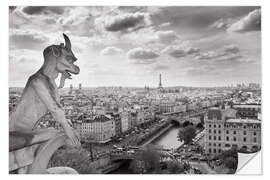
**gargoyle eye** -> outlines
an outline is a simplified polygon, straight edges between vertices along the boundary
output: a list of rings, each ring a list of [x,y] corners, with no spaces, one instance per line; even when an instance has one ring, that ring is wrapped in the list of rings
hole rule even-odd
[[[66,56],[66,59],[69,63],[73,63],[74,62],[74,58],[71,56]]]

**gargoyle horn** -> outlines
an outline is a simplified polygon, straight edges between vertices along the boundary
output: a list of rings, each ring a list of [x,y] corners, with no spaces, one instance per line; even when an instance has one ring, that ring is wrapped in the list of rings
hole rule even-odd
[[[67,50],[71,50],[71,44],[70,40],[67,35],[63,33],[63,34],[65,41],[65,47]]]
[[[65,41],[65,47],[69,52],[71,49],[71,44],[70,40],[67,35],[63,33],[63,34]],[[65,75],[65,73],[62,73],[61,75],[59,87],[57,88],[63,88],[65,83],[65,81],[68,77],[69,76]]]

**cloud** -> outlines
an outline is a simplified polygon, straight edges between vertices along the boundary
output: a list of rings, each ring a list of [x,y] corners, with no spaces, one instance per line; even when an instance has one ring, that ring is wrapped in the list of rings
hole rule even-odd
[[[200,49],[198,48],[188,47],[184,47],[180,45],[170,45],[172,46],[168,46],[164,49],[162,51],[163,54],[168,54],[173,57],[175,58],[179,58],[184,57],[188,55],[192,55],[200,52]]]
[[[39,49],[43,47],[44,49],[45,42],[46,44],[49,40],[48,38],[41,33],[37,31],[31,30],[10,30],[10,39],[9,37],[11,48],[22,49]]]
[[[88,23],[87,20],[92,16],[88,9],[84,7],[75,7],[71,9],[66,13],[68,15],[64,16],[61,16],[58,20],[59,23],[63,25],[68,25],[72,24],[77,25],[83,23],[83,22]]]
[[[64,13],[64,11],[65,7],[59,6],[27,6],[23,8],[23,12],[29,15],[34,15],[47,14],[54,13],[52,14],[57,14],[59,15]]]
[[[122,49],[111,46],[109,47],[107,47],[100,52],[101,55],[110,56],[111,55],[115,55],[123,53],[123,50]]]
[[[191,54],[195,54],[200,52],[200,49],[199,48],[189,47],[185,49],[186,53],[190,55]]]
[[[39,61],[39,60],[30,56],[22,56],[18,57],[18,62],[21,63],[38,63]]]
[[[165,22],[167,23],[163,23],[158,26],[160,27],[164,28],[162,27],[168,27],[172,24],[169,22]]]
[[[189,68],[186,72],[187,75],[192,76],[202,76],[213,75],[217,75],[221,72],[217,70],[217,68],[210,66],[201,66],[199,67],[195,67]]]
[[[224,47],[224,51],[228,53],[238,53],[239,51],[239,49],[236,45],[232,44],[230,45],[228,45]]]
[[[209,52],[204,52],[197,55],[196,56],[195,58],[197,59],[206,60],[214,59],[224,55],[224,53],[222,53],[220,54],[214,51],[207,51]]]
[[[241,61],[242,55],[238,53],[240,52],[239,48],[235,45],[228,45],[223,47],[222,51],[209,51],[201,53],[198,53],[195,57],[195,59],[204,60],[208,60],[223,61],[234,60]]]
[[[154,67],[154,70],[159,71],[165,70],[169,69],[169,66],[163,65],[158,65]]]
[[[230,23],[231,19],[226,19],[222,18],[216,21],[212,24],[211,23],[210,27],[213,28],[224,30],[228,30],[227,29]]]
[[[156,62],[155,58],[159,57],[159,54],[156,53],[150,50],[147,50],[140,47],[136,48],[135,48],[128,51],[127,54],[128,59],[133,60],[132,62],[136,64],[151,64],[155,62]]]
[[[176,58],[178,58],[186,56],[186,54],[183,48],[182,47],[174,46],[169,46],[162,50],[162,53],[167,54],[168,54],[173,57]]]
[[[135,48],[130,50],[131,51],[128,51],[127,55],[129,59],[154,59],[160,56],[156,53],[150,50],[146,50],[140,47],[139,48]]]
[[[237,32],[242,33],[240,32],[256,31],[260,31],[261,29],[261,9],[255,9],[255,10],[249,13],[249,14],[242,18],[238,21],[232,24],[227,30],[230,32]]]
[[[29,64],[29,73],[35,72],[37,68],[43,63],[42,51],[47,45],[63,43],[62,31],[67,33],[71,39],[73,51],[78,57],[78,63],[82,66],[89,64],[88,59],[92,59],[91,63],[97,63],[101,66],[112,66],[106,70],[109,74],[112,68],[118,71],[121,66],[128,75],[132,70],[136,73],[144,73],[148,67],[149,74],[155,72],[154,67],[158,71],[166,71],[169,76],[177,74],[182,67],[197,67],[202,64],[207,66],[215,65],[221,72],[227,66],[240,73],[244,71],[256,69],[250,62],[244,62],[240,63],[240,61],[251,61],[260,63],[260,33],[225,33],[229,26],[260,7],[172,7],[159,7],[158,10],[151,11],[151,7],[123,7],[119,8],[110,6],[88,7],[65,7],[58,12],[46,7],[32,9],[19,6],[14,9],[11,8],[9,16],[10,30],[10,51],[18,50],[18,54],[13,54],[17,61],[19,56],[27,56],[26,50],[35,50],[36,53],[30,56],[38,59],[38,65],[34,66],[30,58],[21,58],[22,64],[15,60],[11,71],[13,75],[18,71],[25,71],[23,68]],[[128,61],[118,61],[119,56],[103,57],[100,55],[118,54],[117,50],[107,47],[113,47],[123,49],[126,57],[122,57]],[[142,47],[140,51],[149,51],[153,53],[142,53],[138,55],[134,53],[128,56],[126,52],[137,47]],[[77,81],[90,82],[91,86],[96,84],[84,79],[83,75],[82,78],[73,79],[73,82]],[[215,22],[216,27],[225,31],[223,32],[208,27]],[[82,75],[88,71],[86,66],[84,72],[82,68]],[[181,59],[174,61],[171,57]],[[173,48],[167,48],[173,45],[177,46]],[[167,53],[162,55],[163,49]],[[14,77],[14,82],[19,82]],[[135,64],[146,64],[144,65],[133,65]],[[185,40],[188,44],[183,44]],[[198,58],[197,62],[194,58]],[[17,32],[12,32],[16,29]]]
[[[168,44],[166,43],[171,43],[176,40],[179,39],[178,35],[173,31],[169,30],[171,31],[157,31],[156,34],[159,40],[163,43]]]
[[[134,29],[132,30],[137,29],[141,27],[145,27],[145,26],[150,24],[150,20],[149,15],[148,13],[143,13],[137,12],[135,13],[131,13],[121,14],[114,16],[109,16],[103,17],[105,18],[100,21],[103,21],[105,29],[108,31],[115,32],[120,31],[124,31]]]

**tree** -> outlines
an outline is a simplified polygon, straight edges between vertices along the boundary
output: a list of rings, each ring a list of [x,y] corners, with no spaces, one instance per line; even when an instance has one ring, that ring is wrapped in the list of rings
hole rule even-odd
[[[172,162],[168,162],[167,167],[169,173],[174,174],[180,174],[184,172],[185,170],[184,165],[181,163],[177,161],[170,161]]]
[[[238,156],[237,149],[233,148],[230,149],[223,152],[217,156],[217,159],[222,159],[220,160],[225,161],[225,159],[229,157],[233,157],[237,159],[238,159]]]
[[[224,162],[224,164],[227,168],[232,169],[236,169],[237,167],[237,163],[238,165],[237,160],[233,157],[227,157]]]
[[[189,121],[185,121],[182,126],[185,127],[189,126],[190,124],[190,122]]]
[[[87,150],[91,151],[90,152],[91,161],[94,161],[94,156],[93,153],[94,155],[93,150],[93,142],[95,141],[95,137],[91,134],[89,134],[85,139],[87,147]]]
[[[196,126],[198,129],[202,129],[203,128],[203,124],[201,122],[196,125]]]
[[[142,151],[142,152],[136,155],[135,156],[134,160],[131,162],[130,167],[134,173],[154,173],[160,170],[160,153],[155,149],[158,147],[151,145],[147,145]]]
[[[178,135],[179,142],[180,141],[184,141],[184,144],[188,144],[192,142],[192,140],[196,135],[196,128],[193,126],[189,125],[189,126],[183,128],[179,130]]]

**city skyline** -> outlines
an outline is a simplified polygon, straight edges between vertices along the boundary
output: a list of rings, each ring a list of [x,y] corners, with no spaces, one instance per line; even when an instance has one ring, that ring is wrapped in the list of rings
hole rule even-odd
[[[163,87],[183,86],[206,87],[226,86],[233,84],[255,82],[261,84],[261,12],[260,7],[178,7],[107,7],[35,7],[10,7],[9,26],[10,24],[9,87],[23,87],[28,77],[35,72],[43,63],[42,52],[47,45],[62,43],[61,35],[64,31],[71,39],[73,52],[78,59],[76,63],[81,69],[80,75],[73,76],[73,80],[67,80],[65,87],[82,83],[83,87],[117,86],[128,87],[142,87],[146,85],[152,87],[158,87],[158,75],[162,73],[162,83]]]
[[[65,86],[64,88],[69,88],[71,87],[76,89],[76,86],[78,89],[87,88],[92,88],[109,87],[115,87],[132,88],[147,88],[145,87],[152,88],[166,88],[183,87],[187,87],[200,88],[204,88],[227,87],[237,87],[238,85],[245,86],[250,86],[250,84],[256,84],[260,86],[262,85],[260,83],[256,83],[252,82],[232,84],[228,84],[221,86],[187,86],[181,85],[167,86],[163,86],[163,82],[161,76],[162,75],[160,72],[159,76],[158,81],[156,86],[150,86],[147,84],[146,84],[143,86],[116,86],[118,85],[112,86],[83,86],[82,83],[75,84],[71,83]],[[12,88],[16,88],[16,86],[10,86]],[[23,86],[17,86],[19,88],[23,88]]]

